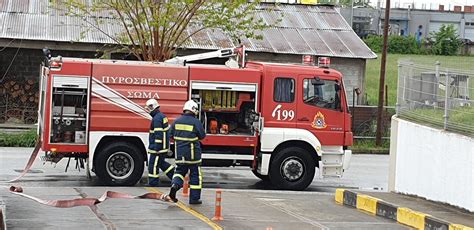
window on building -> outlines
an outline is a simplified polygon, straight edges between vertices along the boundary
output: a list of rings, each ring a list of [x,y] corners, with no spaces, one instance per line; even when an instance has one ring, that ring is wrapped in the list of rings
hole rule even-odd
[[[330,109],[337,110],[341,109],[340,96],[340,85],[337,81],[331,80],[325,80],[315,78],[317,79],[305,79],[303,85],[303,97],[304,103],[314,106]]]
[[[276,102],[280,102],[289,103],[294,101],[295,89],[295,82],[293,78],[276,78],[274,82],[274,101]]]

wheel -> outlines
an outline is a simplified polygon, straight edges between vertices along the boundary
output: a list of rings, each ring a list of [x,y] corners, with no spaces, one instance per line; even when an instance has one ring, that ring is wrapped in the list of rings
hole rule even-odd
[[[258,178],[264,181],[269,181],[269,176],[267,175],[261,175],[261,174],[256,171],[258,170],[252,170],[253,174]]]
[[[277,153],[274,159],[272,159],[269,176],[271,183],[275,186],[280,189],[291,190],[303,190],[307,188],[311,183],[314,177],[315,171],[315,162],[308,151],[299,147],[290,147],[282,150]]]
[[[123,142],[113,143],[102,149],[96,159],[95,170],[99,180],[107,185],[120,186],[133,186],[141,179],[144,168],[144,160],[143,156],[135,146],[131,144]]]

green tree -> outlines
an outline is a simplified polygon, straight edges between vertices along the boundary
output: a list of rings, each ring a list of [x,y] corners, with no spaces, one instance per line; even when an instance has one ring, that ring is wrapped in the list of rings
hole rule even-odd
[[[269,26],[263,20],[256,17],[257,8],[260,2],[259,0],[250,2],[246,0],[117,0],[95,0],[91,1],[77,0],[50,0],[56,3],[55,7],[66,11],[70,15],[83,18],[89,28],[99,31],[107,36],[120,46],[122,51],[128,51],[140,60],[153,61],[162,61],[168,59],[174,55],[177,48],[181,47],[194,35],[208,29],[220,29],[233,39],[233,43],[237,44],[242,37],[253,38],[261,38],[256,32]],[[123,33],[113,34],[103,28],[112,22],[117,22],[123,30]]]
[[[429,40],[432,45],[432,50],[433,54],[440,55],[457,55],[458,51],[462,46],[462,42],[459,38],[456,28],[452,24],[448,25],[443,24],[438,32],[431,32]]]

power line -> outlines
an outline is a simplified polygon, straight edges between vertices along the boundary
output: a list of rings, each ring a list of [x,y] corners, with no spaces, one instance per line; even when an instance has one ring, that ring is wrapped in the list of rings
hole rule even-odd
[[[3,81],[8,73],[10,68],[14,62],[22,45],[23,40],[21,40],[20,43],[19,47],[18,47],[16,52],[11,61],[4,74],[0,81],[0,83],[3,82]]]
[[[17,40],[16,39],[12,39],[7,45],[0,50],[0,52],[4,50],[9,47],[10,44],[14,42],[13,41]]]

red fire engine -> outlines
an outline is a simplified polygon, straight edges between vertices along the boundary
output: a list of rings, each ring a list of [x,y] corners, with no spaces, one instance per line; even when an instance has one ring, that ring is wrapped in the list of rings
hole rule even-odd
[[[244,61],[245,53],[242,48],[226,49],[208,53],[174,58],[163,63],[65,58],[50,58],[41,70],[41,93],[39,109],[39,131],[41,143],[41,150],[45,152],[43,159],[56,162],[65,157],[79,159],[81,164],[85,163],[87,173],[94,172],[103,183],[111,185],[134,185],[141,179],[147,158],[148,130],[151,117],[143,108],[145,101],[151,98],[158,99],[163,113],[169,117],[170,123],[181,114],[184,102],[193,98],[200,106],[199,117],[208,135],[202,142],[203,166],[248,166],[256,176],[263,180],[268,180],[280,189],[303,190],[312,183],[317,167],[320,177],[334,176],[340,177],[349,164],[351,153],[348,147],[352,145],[351,119],[341,73],[326,66],[277,64]],[[198,59],[240,56],[239,62],[229,60],[227,65],[208,65],[187,63]],[[328,64],[329,58],[321,58],[322,64]]]

